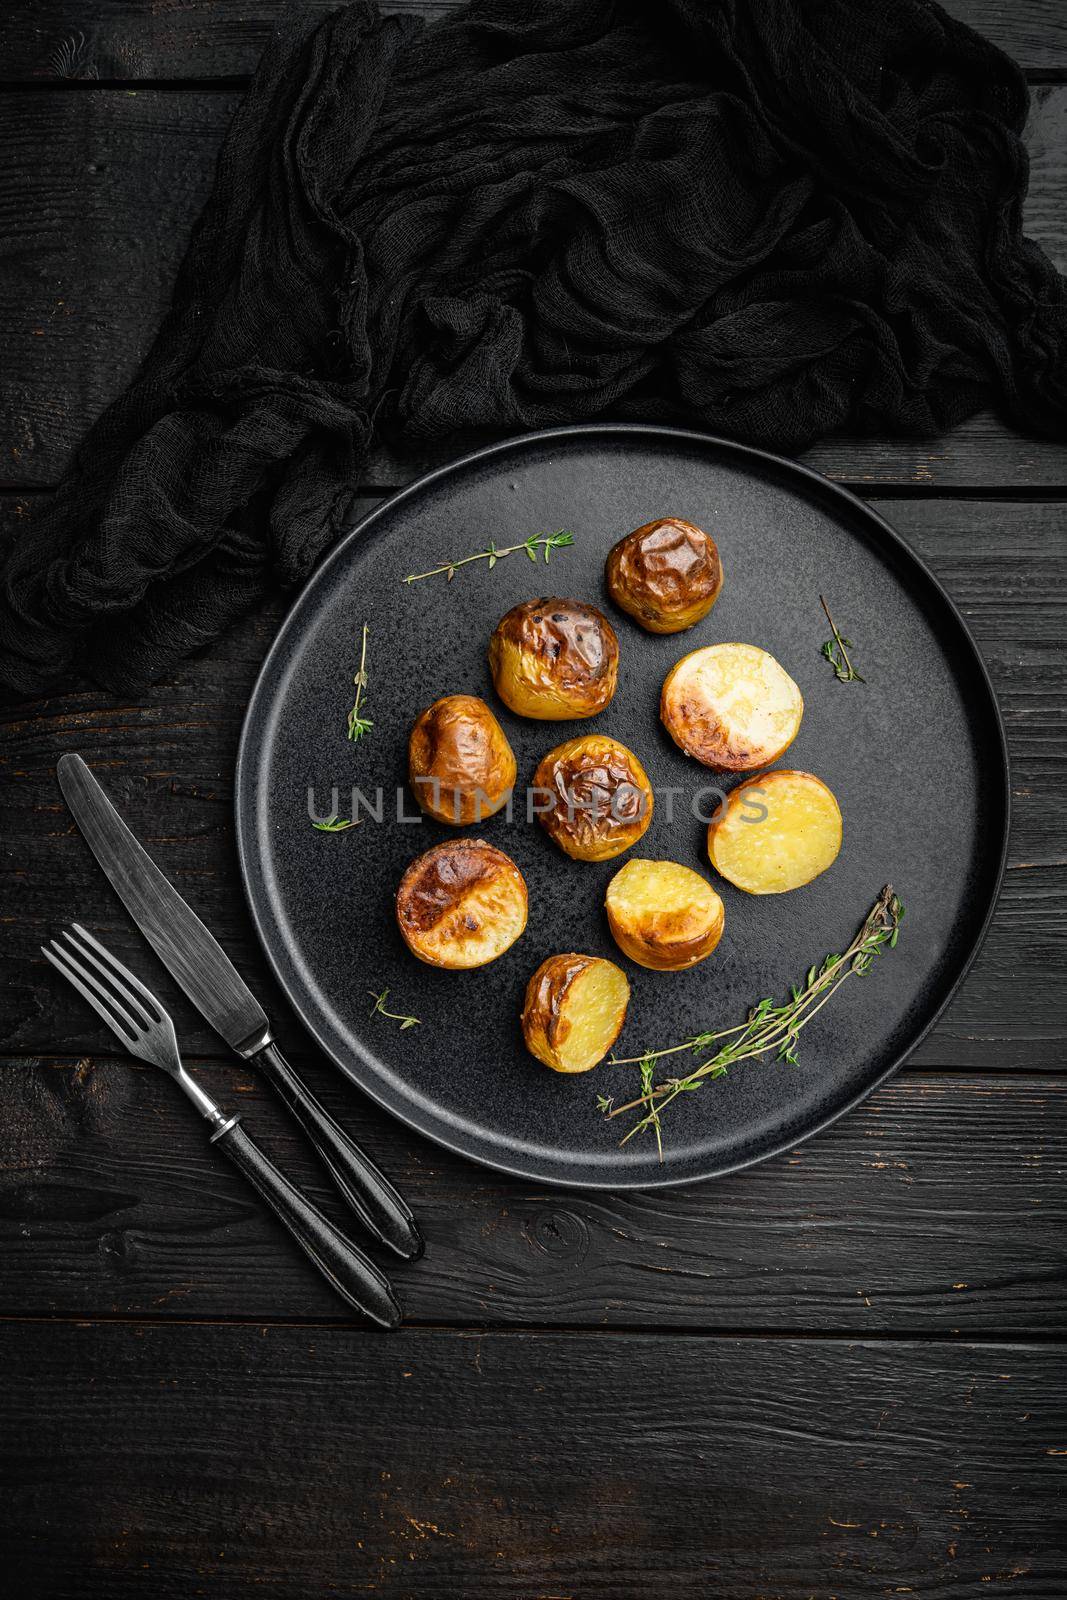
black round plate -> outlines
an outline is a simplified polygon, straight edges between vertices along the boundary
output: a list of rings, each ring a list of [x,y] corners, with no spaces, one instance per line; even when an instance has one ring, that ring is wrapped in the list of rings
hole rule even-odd
[[[790,1147],[848,1109],[899,1066],[940,1013],[975,953],[999,889],[1009,820],[1004,735],[990,681],[961,617],[932,575],[882,519],[842,488],[797,464],[697,433],[634,425],[599,425],[542,432],[488,448],[426,477],[371,513],[333,552],[298,599],[263,666],[246,716],[237,768],[236,805],[240,861],[253,918],[276,975],[307,1029],[346,1074],[405,1123],[457,1152],[522,1177],[597,1188],[644,1187],[716,1176]],[[845,819],[844,847],[835,865],[812,885],[783,896],[751,897],[717,881],[726,905],[726,932],[715,955],[686,974],[649,973],[621,957],[605,925],[603,891],[622,860],[593,865],[568,861],[519,807],[474,829],[512,854],[529,884],[530,918],[524,937],[498,962],[466,974],[429,969],[408,953],[394,924],[394,890],[408,861],[452,831],[395,806],[404,785],[408,728],[419,709],[447,692],[474,692],[493,704],[516,752],[521,787],[546,749],[594,726],[633,747],[660,793],[652,824],[636,853],[682,861],[711,875],[692,796],[720,779],[678,752],[657,720],[660,683],[679,655],[713,641],[750,641],[771,651],[800,685],[806,708],[801,731],[781,764],[817,773],[837,793]],[[636,1072],[607,1063],[577,1078],[551,1073],[525,1052],[517,1020],[527,978],[547,954],[571,949],[613,957],[627,969],[634,993],[617,1053],[627,1055],[740,1021],[763,995],[784,996],[812,963],[846,946],[887,880],[908,908],[899,944],[862,979],[851,979],[803,1034],[798,1065],[754,1060],[671,1106],[662,1163],[646,1134],[618,1146],[625,1124],[599,1115],[597,1094],[631,1098]],[[545,593],[596,601],[610,614],[621,640],[619,690],[595,722],[541,723],[513,717],[494,699],[485,650],[495,622],[516,602]],[[684,635],[651,637],[611,606],[603,586],[604,557],[621,534],[666,513],[692,519],[716,536],[724,563],[725,587],[711,616]],[[522,553],[407,586],[402,578],[442,560],[563,527],[574,531],[574,546],[533,567]],[[383,818],[332,836],[312,828],[308,801],[348,816],[353,783],[371,800],[383,789]],[[367,704],[374,730],[354,745],[345,733],[362,622],[370,623]],[[828,633],[818,595],[824,593],[867,681],[842,685],[819,650]],[[386,989],[389,1010],[422,1019],[407,1030],[373,1012],[371,992]]]

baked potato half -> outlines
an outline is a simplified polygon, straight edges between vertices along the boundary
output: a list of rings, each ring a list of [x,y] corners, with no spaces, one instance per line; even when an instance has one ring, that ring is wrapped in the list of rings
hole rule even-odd
[[[577,1073],[588,1071],[601,1060],[617,1039],[625,1019],[630,993],[628,980],[620,968],[606,959],[572,952],[551,956],[542,963],[528,982],[521,1022],[524,1040],[532,1055],[556,1072]]]
[[[502,808],[515,786],[516,760],[505,733],[489,706],[475,695],[453,694],[437,700],[417,716],[409,738],[409,778],[421,809],[440,822],[458,826],[482,820]]]
[[[586,861],[607,861],[638,842],[651,822],[654,803],[652,786],[639,760],[625,745],[605,735],[589,734],[573,738],[551,750],[542,759],[534,773],[533,789],[539,820],[556,844],[571,858]]]
[[[678,518],[663,518],[647,523],[619,540],[609,553],[606,564],[606,584],[613,600],[646,630],[660,635],[678,632],[693,626],[710,612],[720,592],[724,576],[717,546],[713,538],[695,525]]]
[[[596,606],[573,600],[548,597],[523,602],[504,615],[489,641],[489,663],[495,689],[509,709],[519,715],[542,720],[564,720],[588,717],[603,711],[615,694],[619,653],[617,637],[608,619]]]
[[[707,843],[709,858],[714,868],[737,887],[751,894],[776,894],[804,886],[826,870],[837,857],[842,843],[843,825],[840,807],[831,790],[818,778],[801,771],[777,770],[748,780],[732,792],[720,816],[709,825]]]
[[[470,969],[490,963],[504,953],[522,933],[527,922],[528,898],[525,880],[510,856],[485,841],[464,838],[437,844],[413,861],[404,873],[397,892],[396,913],[400,932],[412,953],[426,964],[449,969]]]
[[[608,885],[605,902],[610,929],[622,952],[643,967],[660,971],[687,970],[709,956],[720,942],[724,925],[724,905],[714,888],[695,870],[672,861],[633,859],[622,866]]]
[[[672,739],[686,753],[716,771],[749,772],[768,765],[779,758],[799,732],[804,707],[801,692],[791,677],[770,653],[750,644],[724,643],[698,649],[681,658],[666,676],[661,693],[661,718]]]

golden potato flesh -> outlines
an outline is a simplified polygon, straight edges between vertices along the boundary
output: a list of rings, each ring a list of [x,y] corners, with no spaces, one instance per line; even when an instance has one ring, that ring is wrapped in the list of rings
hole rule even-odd
[[[410,863],[398,888],[396,911],[400,932],[414,955],[429,965],[452,969],[467,969],[485,965],[502,955],[524,931],[527,918],[527,888],[519,869],[505,853],[482,840],[459,839],[437,845]]]
[[[553,749],[540,762],[533,777],[533,803],[538,809],[539,820],[556,844],[573,859],[593,861],[608,860],[635,844],[651,823],[654,801],[650,782],[638,758],[622,744],[604,735],[590,734],[574,738]]]
[[[606,564],[606,580],[611,598],[646,630],[659,634],[677,633],[694,625],[711,611],[722,587],[723,573],[716,542],[699,527],[677,518],[662,518],[642,526],[619,541],[610,552]]]
[[[712,953],[722,937],[725,913],[721,898],[706,880],[693,870],[676,862],[632,859],[617,872],[608,887],[605,903],[611,931],[622,952],[643,967],[663,971],[678,971],[694,966]]]
[[[727,643],[702,648],[683,656],[666,677],[661,694],[661,719],[675,743],[690,756],[717,771],[750,772],[777,760],[797,735],[803,714],[803,699],[796,684],[770,653],[749,644]]]
[[[517,762],[505,734],[490,708],[478,697],[456,693],[438,700],[418,715],[409,738],[409,777],[421,808],[440,822],[458,825],[479,821],[500,809],[514,788]]]
[[[827,869],[837,857],[842,843],[842,815],[835,796],[821,780],[802,771],[778,770],[749,780],[732,792],[720,818],[708,826],[708,852],[712,865],[733,884],[751,894],[779,894],[805,885]]]
[[[566,953],[550,957],[541,964],[528,983],[522,1017],[522,1030],[527,1047],[536,1058],[559,1073],[578,1073],[588,1071],[600,1061],[615,1042],[624,1023],[630,992],[628,980],[622,970],[609,960],[575,953]]]
[[[489,644],[489,662],[496,692],[515,714],[543,720],[565,720],[591,716],[605,709],[616,691],[619,644],[609,620],[594,606],[571,600],[548,597],[524,602],[507,613],[498,624]]]

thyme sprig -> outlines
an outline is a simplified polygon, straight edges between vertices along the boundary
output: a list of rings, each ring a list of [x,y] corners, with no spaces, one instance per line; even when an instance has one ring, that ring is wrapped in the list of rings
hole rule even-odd
[[[511,546],[499,548],[491,540],[486,548],[464,557],[449,560],[427,571],[406,576],[402,581],[409,585],[417,581],[443,574],[450,583],[459,568],[474,562],[487,561],[490,571],[497,562],[513,553],[524,551],[532,562],[537,562],[539,549],[543,550],[543,561],[547,563],[553,550],[574,545],[574,534],[566,530],[558,530],[550,534],[530,535],[526,540]]]
[[[681,1043],[628,1058],[611,1057],[611,1064],[638,1067],[642,1090],[636,1098],[616,1107],[612,1098],[598,1097],[598,1107],[608,1120],[638,1110],[643,1114],[620,1142],[624,1144],[635,1135],[652,1129],[662,1161],[662,1115],[679,1095],[700,1089],[705,1081],[724,1077],[730,1067],[773,1050],[780,1061],[796,1064],[798,1035],[849,976],[867,974],[877,954],[896,945],[905,909],[889,884],[884,887],[857,934],[844,953],[827,955],[821,964],[808,969],[803,985],[793,984],[788,1001],[776,1005],[772,997],[762,999],[751,1009],[745,1022],[730,1028],[696,1034]],[[705,1053],[717,1046],[713,1054],[690,1072],[654,1082],[655,1063],[680,1052]]]
[[[414,1016],[390,1012],[384,1007],[389,992],[387,988],[378,993],[372,990],[367,990],[375,1001],[370,1014],[371,1018],[377,1014],[400,1023],[400,1032],[420,1024],[420,1019]]]
[[[331,815],[327,820],[313,820],[312,825],[316,830],[328,833],[339,833],[359,825],[360,819],[342,819],[335,815]]]
[[[864,678],[856,671],[848,654],[849,649],[854,648],[851,640],[843,636],[839,631],[830,612],[825,598],[820,594],[820,602],[833,633],[833,638],[824,642],[821,648],[821,653],[834,669],[835,677],[841,682],[865,682]]]
[[[368,680],[366,664],[369,628],[365,621],[362,630],[362,639],[359,668],[352,680],[356,688],[354,702],[348,714],[346,731],[349,741],[356,742],[366,734],[374,725],[363,713],[364,698]]]

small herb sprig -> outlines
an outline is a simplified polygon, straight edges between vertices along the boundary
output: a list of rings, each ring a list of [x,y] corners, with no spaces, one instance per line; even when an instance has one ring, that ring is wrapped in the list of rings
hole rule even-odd
[[[388,997],[389,989],[384,989],[379,993],[369,989],[368,992],[375,1001],[370,1016],[378,1014],[390,1020],[394,1020],[400,1022],[400,1031],[404,1031],[420,1024],[420,1019],[414,1016],[402,1014],[392,1013],[385,1008],[385,1002]]]
[[[841,682],[865,682],[865,679],[855,670],[847,651],[853,647],[852,641],[840,633],[830,612],[825,598],[820,594],[820,602],[833,634],[833,638],[824,642],[821,648],[821,653],[834,669],[835,677]]]
[[[508,547],[499,548],[491,541],[485,549],[467,556],[447,561],[427,571],[406,576],[402,581],[407,585],[438,575],[444,575],[450,583],[459,568],[474,562],[487,561],[490,569],[500,560],[516,552],[524,551],[532,562],[537,562],[539,549],[543,550],[543,560],[547,563],[553,550],[571,546],[574,542],[574,533],[564,530],[559,530],[550,534],[529,536],[525,541]]]
[[[853,941],[842,954],[827,955],[821,965],[810,968],[802,985],[792,985],[790,999],[777,1006],[771,997],[763,998],[750,1012],[746,1021],[734,1027],[695,1035],[680,1044],[646,1052],[642,1057],[611,1058],[611,1065],[637,1066],[641,1079],[641,1095],[617,1107],[611,1098],[598,1097],[598,1107],[609,1120],[633,1111],[643,1113],[620,1143],[624,1144],[637,1133],[654,1131],[661,1161],[663,1152],[661,1119],[667,1107],[680,1095],[698,1090],[704,1082],[724,1077],[731,1066],[774,1050],[778,1059],[794,1065],[797,1061],[797,1043],[800,1033],[850,975],[864,976],[878,953],[896,946],[905,908],[889,885],[885,886]],[[690,1073],[654,1083],[656,1062],[680,1052],[706,1053],[714,1044],[720,1047]]]
[[[316,830],[331,834],[342,832],[359,825],[359,819],[342,819],[334,815],[325,820],[313,820],[312,825]]]
[[[347,718],[347,736],[350,741],[356,742],[366,734],[374,725],[363,713],[364,698],[368,680],[366,664],[369,627],[366,621],[363,626],[359,669],[352,679],[356,689],[355,699]]]

